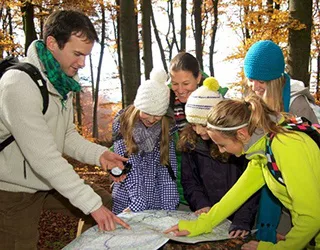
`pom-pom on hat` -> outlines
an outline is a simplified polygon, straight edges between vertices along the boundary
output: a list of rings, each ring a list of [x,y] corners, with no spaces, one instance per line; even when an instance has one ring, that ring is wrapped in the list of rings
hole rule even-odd
[[[186,104],[185,109],[186,118],[189,123],[205,125],[207,124],[207,116],[211,108],[224,98],[219,92],[220,87],[218,81],[213,77],[209,77],[204,80],[203,85],[197,89],[189,96]]]
[[[151,115],[162,116],[166,114],[169,104],[169,100],[170,90],[166,84],[167,76],[165,70],[161,69],[153,69],[150,75],[150,79],[145,81],[139,86],[134,102],[134,106],[138,109],[143,112]]]
[[[246,77],[250,79],[264,81],[268,81],[276,79],[280,77],[284,74],[285,66],[284,56],[281,49],[278,45],[273,42],[269,40],[263,40],[255,43],[250,47],[246,54],[244,61],[244,72]]]

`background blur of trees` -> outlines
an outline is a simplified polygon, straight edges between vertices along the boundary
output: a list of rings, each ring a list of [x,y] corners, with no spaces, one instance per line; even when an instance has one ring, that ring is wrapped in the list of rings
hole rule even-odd
[[[91,69],[92,95],[92,137],[99,138],[97,112],[98,112],[100,80],[104,70],[101,67],[105,49],[112,53],[118,68],[122,92],[122,105],[126,106],[132,103],[142,76],[148,78],[154,63],[152,44],[156,44],[159,51],[162,66],[167,70],[171,58],[179,51],[187,51],[193,53],[199,61],[201,66],[208,65],[209,73],[214,76],[214,59],[216,51],[215,44],[216,40],[219,36],[219,29],[222,25],[231,27],[240,39],[239,45],[234,53],[225,60],[242,59],[253,42],[263,39],[271,39],[282,47],[287,60],[287,71],[293,78],[301,80],[308,86],[312,74],[312,84],[316,85],[319,94],[320,70],[320,21],[319,0],[182,0],[91,0],[87,1],[67,0],[63,1],[51,0],[2,0],[0,8],[0,58],[9,55],[24,55],[27,48],[33,40],[41,38],[43,24],[47,16],[55,9],[73,8],[81,10],[91,18],[98,32],[101,45],[98,69],[95,76]],[[81,128],[83,107],[77,94],[76,108],[77,120]],[[157,28],[165,24],[167,28],[166,33]],[[161,13],[167,20],[157,18],[157,13]],[[240,66],[239,71],[240,80],[244,75]],[[24,41],[19,43],[18,37],[23,37]]]

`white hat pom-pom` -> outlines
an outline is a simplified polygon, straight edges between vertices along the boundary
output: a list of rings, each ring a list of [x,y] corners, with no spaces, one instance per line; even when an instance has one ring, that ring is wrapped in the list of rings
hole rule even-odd
[[[150,74],[150,80],[157,81],[157,82],[165,84],[167,80],[167,74],[165,70],[163,69],[153,69]]]

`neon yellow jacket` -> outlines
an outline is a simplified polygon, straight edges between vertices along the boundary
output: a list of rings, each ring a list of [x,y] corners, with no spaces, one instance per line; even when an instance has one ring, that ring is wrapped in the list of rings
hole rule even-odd
[[[286,236],[286,241],[280,241],[276,244],[268,242],[259,242],[258,249],[286,249],[291,250],[298,249],[302,249],[307,246],[309,241],[316,236],[316,249],[320,249],[320,151],[316,143],[308,136],[300,131],[288,134],[278,134],[274,139],[272,143],[272,151],[278,166],[282,174],[286,186],[284,186],[275,179],[266,166],[267,160],[265,154],[266,137],[261,134],[252,136],[245,153],[250,161],[246,170],[234,186],[207,214],[202,214],[196,221],[179,221],[179,230],[187,230],[190,232],[189,236],[195,236],[204,233],[211,232],[213,227],[217,225],[231,214],[249,198],[253,194],[266,183],[273,193],[291,213],[293,226]]]

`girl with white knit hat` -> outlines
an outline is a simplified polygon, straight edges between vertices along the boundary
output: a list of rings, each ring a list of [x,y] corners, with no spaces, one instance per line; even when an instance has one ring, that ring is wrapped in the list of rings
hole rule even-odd
[[[166,85],[167,75],[164,70],[153,70],[150,75],[150,79],[142,83],[139,87],[133,104],[122,110],[116,116],[113,126],[114,151],[120,155],[125,155],[129,158],[128,162],[131,168],[123,182],[118,183],[114,183],[112,192],[113,202],[113,212],[117,214],[126,211],[131,211],[136,212],[150,209],[175,210],[179,202],[179,197],[175,180],[177,167],[174,142],[171,136],[176,130],[174,119],[168,116],[167,112],[169,104],[169,87]]]
[[[224,92],[215,78],[209,77],[204,80],[203,85],[193,92],[189,97],[186,103],[185,112],[187,121],[190,125],[186,126],[180,135],[178,146],[182,153],[182,175],[181,181],[183,188],[185,197],[192,211],[199,215],[202,213],[207,213],[213,205],[219,201],[240,177],[246,166],[247,162],[244,157],[239,158],[225,154],[220,154],[218,147],[211,141],[207,131],[207,116],[210,109],[223,99]],[[229,218],[232,222],[229,232],[231,237],[243,237],[249,233],[254,222],[258,204],[258,197],[254,196],[233,214]]]

